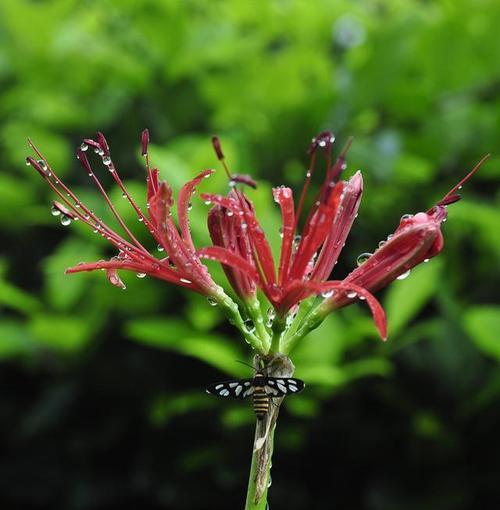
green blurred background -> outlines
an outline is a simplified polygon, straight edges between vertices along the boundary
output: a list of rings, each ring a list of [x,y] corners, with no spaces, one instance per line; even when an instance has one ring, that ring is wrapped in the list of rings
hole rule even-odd
[[[111,255],[103,240],[78,224],[64,228],[50,213],[51,192],[35,172],[24,164],[27,136],[32,137],[55,167],[96,210],[102,208],[97,193],[77,164],[73,151],[82,138],[104,131],[122,176],[143,204],[145,187],[138,135],[145,126],[151,130],[153,162],[176,189],[199,170],[218,165],[210,147],[210,135],[220,134],[232,169],[260,178],[261,186],[251,195],[275,245],[278,240],[279,216],[270,194],[271,183],[300,187],[307,163],[305,152],[311,137],[324,128],[334,130],[340,146],[350,134],[356,138],[349,156],[348,176],[361,167],[366,184],[360,213],[333,277],[342,277],[354,266],[357,254],[371,250],[395,228],[402,214],[428,209],[488,151],[494,156],[463,191],[464,200],[450,207],[443,253],[379,295],[389,315],[390,339],[385,346],[378,341],[366,308],[356,305],[334,315],[295,352],[296,375],[307,382],[307,392],[286,400],[277,435],[270,505],[271,509],[430,510],[497,508],[500,501],[500,412],[499,195],[500,158],[496,155],[500,132],[500,4],[495,0],[265,1],[139,0],[5,0],[0,3],[0,389],[0,501],[3,509],[242,509],[253,434],[253,417],[248,403],[220,401],[203,393],[203,385],[230,376],[249,376],[248,369],[234,361],[252,356],[237,334],[204,299],[160,282],[125,274],[126,292],[110,286],[102,273],[64,276],[66,266]],[[200,246],[209,242],[205,230],[206,205],[194,200],[192,227]],[[155,248],[121,200],[120,207],[141,238]],[[220,171],[205,188],[225,192],[224,178]]]

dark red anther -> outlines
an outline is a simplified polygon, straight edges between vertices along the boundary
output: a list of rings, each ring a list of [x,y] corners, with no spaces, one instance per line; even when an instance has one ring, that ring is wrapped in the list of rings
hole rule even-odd
[[[330,131],[324,131],[313,138],[308,150],[308,154],[312,155],[318,148],[323,150],[324,154],[326,155],[330,154],[331,148],[335,140],[334,134]]]
[[[249,175],[237,174],[231,174],[230,186],[234,186],[237,184],[241,184],[249,186],[255,189],[257,188],[257,184],[255,180],[252,179]]]
[[[452,195],[444,197],[441,201],[439,201],[436,205],[440,206],[444,206],[449,205],[458,201],[462,198],[459,194],[452,194]]]
[[[455,202],[460,200],[460,195],[457,194],[456,191],[460,190],[465,183],[471,178],[490,156],[490,154],[486,154],[463,179],[450,190],[436,205],[439,206],[444,206]]]
[[[149,138],[149,133],[148,129],[144,129],[141,136],[142,147],[142,151],[141,152],[142,156],[146,156],[148,152]]]
[[[218,159],[221,161],[224,160],[224,154],[223,154],[219,138],[217,136],[213,136],[212,139],[212,144]]]
[[[42,167],[42,165],[32,157],[27,157],[26,160],[27,164],[31,166],[37,170],[42,177],[48,177],[46,168]]]
[[[104,136],[101,132],[97,132],[97,141],[99,145],[100,148],[104,151],[103,155],[108,156],[110,155],[109,147],[106,140]]]
[[[73,213],[69,209],[59,202],[54,200],[53,202],[52,200],[52,207],[63,215],[73,220],[74,220],[78,217]]]
[[[86,138],[82,141],[87,145],[93,147],[97,149],[101,148],[100,147],[99,143],[92,139],[88,139]]]

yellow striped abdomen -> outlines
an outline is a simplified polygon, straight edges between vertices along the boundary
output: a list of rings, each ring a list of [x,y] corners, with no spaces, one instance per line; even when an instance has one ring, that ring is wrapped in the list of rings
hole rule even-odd
[[[255,387],[255,390],[253,396],[253,401],[254,411],[257,419],[261,420],[267,414],[269,407],[269,398],[266,394],[263,387]]]

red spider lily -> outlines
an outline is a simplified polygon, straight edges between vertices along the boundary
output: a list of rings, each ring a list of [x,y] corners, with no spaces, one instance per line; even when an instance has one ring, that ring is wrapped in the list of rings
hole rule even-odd
[[[388,236],[387,241],[381,243],[378,249],[363,262],[360,266],[347,276],[346,281],[355,283],[371,291],[375,291],[384,287],[395,279],[407,275],[414,266],[427,261],[441,252],[444,245],[443,236],[440,229],[441,225],[447,218],[447,206],[457,201],[461,198],[456,192],[480,167],[489,156],[487,155],[451,190],[433,207],[426,212],[420,212],[414,215],[404,215],[394,233]],[[336,308],[345,304],[345,298],[332,299],[332,303]]]
[[[109,261],[102,260],[90,263],[81,263],[74,267],[67,269],[67,274],[102,269],[106,271],[109,281],[120,288],[126,288],[118,275],[117,270],[127,270],[135,272],[139,276],[149,275],[191,289],[207,296],[217,296],[223,291],[213,280],[195,252],[190,232],[188,218],[189,201],[197,186],[204,178],[209,177],[213,170],[206,170],[184,185],[179,192],[177,208],[178,226],[173,221],[171,212],[173,204],[172,190],[166,182],[160,182],[157,168],[150,169],[148,154],[149,133],[146,129],[142,135],[142,154],[145,158],[147,171],[147,216],[131,197],[120,177],[112,160],[107,142],[101,133],[97,134],[96,140],[86,139],[77,151],[77,157],[82,167],[94,182],[124,233],[118,234],[81,201],[72,190],[63,183],[37,148],[29,141],[39,160],[27,157],[27,163],[35,168],[59,197],[61,202],[53,202],[53,215],[61,215],[63,225],[69,223],[73,220],[80,220],[105,237],[117,250],[118,254]],[[136,213],[139,219],[150,232],[158,246],[167,256],[161,259],[154,256],[143,246],[130,230],[120,216],[90,164],[86,154],[89,148],[93,149],[111,175],[123,194]]]
[[[310,148],[311,162],[297,208],[295,208],[292,190],[283,186],[273,189],[274,198],[281,208],[282,222],[282,238],[280,258],[277,271],[269,244],[256,216],[253,206],[242,190],[234,187],[228,196],[205,194],[201,197],[215,205],[209,215],[208,227],[215,245],[198,251],[198,255],[221,262],[232,286],[243,300],[258,287],[263,291],[281,318],[298,305],[300,301],[314,294],[322,295],[329,310],[352,303],[357,298],[366,300],[372,311],[376,326],[384,340],[386,336],[386,321],[383,309],[371,293],[386,285],[419,263],[438,254],[443,246],[440,226],[446,215],[446,206],[460,198],[454,193],[479,167],[482,161],[434,207],[426,213],[419,213],[409,218],[404,218],[396,231],[384,245],[363,264],[343,280],[327,280],[338,259],[357,213],[362,193],[362,178],[359,171],[347,181],[340,180],[350,142],[332,165],[331,148],[335,137],[329,132],[323,132],[313,140]],[[319,150],[323,152],[326,162],[326,175],[306,219],[300,235],[296,233]],[[215,137],[214,147],[230,178],[235,182],[226,166],[219,141]]]

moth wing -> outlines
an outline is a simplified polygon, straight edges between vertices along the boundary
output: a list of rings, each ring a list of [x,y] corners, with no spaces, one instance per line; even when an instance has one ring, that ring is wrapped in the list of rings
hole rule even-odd
[[[283,378],[267,377],[266,379],[264,388],[267,395],[271,397],[282,397],[300,392],[304,389],[305,385],[303,381],[299,379],[291,378]]]
[[[253,393],[254,387],[252,384],[253,379],[244,379],[242,380],[234,380],[216,383],[211,385],[206,388],[206,392],[213,395],[225,398],[229,398],[242,399],[247,397]]]

